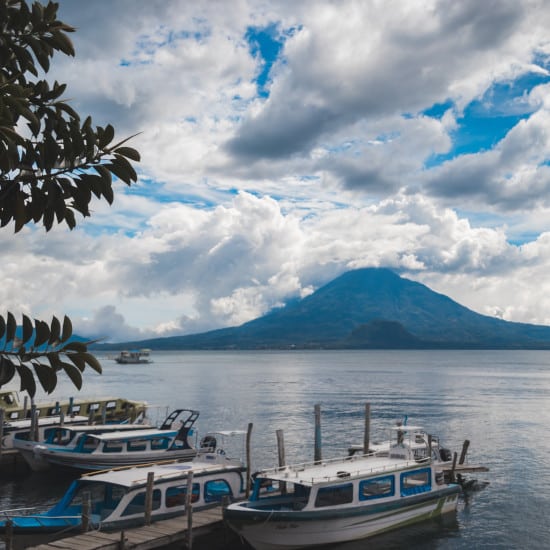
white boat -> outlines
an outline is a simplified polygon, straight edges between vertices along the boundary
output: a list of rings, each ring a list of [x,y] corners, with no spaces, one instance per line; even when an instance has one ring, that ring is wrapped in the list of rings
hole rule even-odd
[[[160,428],[147,427],[136,425],[126,425],[118,427],[114,425],[100,427],[88,426],[65,428],[64,436],[53,433],[48,441],[38,443],[15,438],[13,444],[34,471],[40,471],[54,467],[85,471],[101,470],[161,460],[172,460],[176,459],[191,460],[197,453],[194,441],[193,425],[200,414],[195,410],[177,409],[168,416]]]
[[[37,401],[33,403],[39,417],[56,416],[63,413],[66,418],[72,415],[88,416],[94,421],[100,421],[104,416],[107,421],[134,420],[146,413],[147,403],[143,401],[136,401],[118,397],[105,396],[103,397],[72,398],[56,401]],[[11,421],[29,418],[31,414],[31,407],[28,403],[29,399],[21,401],[18,391],[12,390],[2,390],[0,394],[0,408],[4,409],[4,421]]]
[[[388,456],[390,452],[391,447],[396,445],[406,447],[410,450],[414,459],[419,460],[431,457],[434,462],[439,463],[449,463],[452,459],[452,455],[450,450],[441,446],[439,437],[428,434],[422,426],[407,425],[406,423],[397,423],[389,428],[389,438],[381,442],[375,442],[369,443],[368,453],[365,453],[363,444],[356,444],[348,446],[348,452],[350,456],[357,454],[374,454],[378,456]]]
[[[52,429],[56,429],[62,426],[80,426],[88,424],[88,417],[82,416],[71,416],[62,419],[60,416],[50,416],[36,419],[36,434],[33,434],[37,441],[41,441],[46,440]],[[5,422],[3,428],[3,433],[1,445],[3,451],[13,449],[13,442],[14,438],[25,439],[31,439],[31,433],[32,423],[31,419],[18,420]]]
[[[233,504],[224,509],[224,518],[231,528],[257,550],[286,550],[341,543],[365,538],[417,522],[455,511],[460,490],[458,485],[445,482],[443,473],[437,470],[430,458],[415,460],[413,451],[407,447],[394,445],[387,456],[357,455],[314,463],[289,466],[263,471],[257,474],[251,499]],[[273,487],[271,493],[259,492],[267,486]]]
[[[58,504],[44,513],[21,515],[21,510],[7,510],[0,512],[0,533],[4,532],[7,518],[11,520],[14,534],[35,534],[64,532],[82,529],[83,504],[89,496],[91,514],[88,528],[96,530],[117,530],[144,524],[147,486],[147,480],[150,472],[153,476],[151,522],[185,514],[188,476],[193,473],[191,503],[193,511],[217,505],[226,497],[231,501],[243,497],[246,484],[246,470],[240,460],[229,457],[220,449],[216,452],[199,453],[191,462],[172,461],[121,468],[82,475],[79,479],[73,482]]]
[[[152,361],[150,357],[150,349],[143,349],[139,350],[125,350],[121,351],[119,355],[114,358],[117,363],[122,364],[142,364],[151,363]]]

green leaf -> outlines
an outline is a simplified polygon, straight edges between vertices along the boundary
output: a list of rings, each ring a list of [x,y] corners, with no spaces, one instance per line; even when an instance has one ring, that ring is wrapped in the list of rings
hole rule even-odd
[[[50,335],[48,343],[50,345],[56,344],[59,342],[61,329],[60,323],[57,317],[53,316],[50,328]]]
[[[8,312],[7,317],[6,345],[7,344],[8,344],[14,340],[16,332],[17,324],[15,318],[11,312]]]
[[[70,351],[81,352],[85,352],[87,351],[87,347],[86,343],[75,341],[65,344],[63,347],[60,351],[65,352]]]
[[[20,378],[20,391],[27,391],[30,397],[34,397],[36,390],[36,385],[34,377],[32,372],[30,368],[25,365],[22,364],[18,365],[14,365]]]
[[[15,366],[11,360],[3,355],[0,355],[0,387],[8,383],[12,380],[14,376],[16,371]]]
[[[72,323],[69,317],[65,315],[64,317],[63,324],[62,334],[61,339],[61,343],[63,343],[67,341],[72,335]]]
[[[38,362],[33,362],[32,364],[36,373],[38,379],[42,387],[48,394],[52,392],[55,388],[57,384],[57,375],[54,369],[48,366]]]
[[[34,330],[32,322],[29,317],[23,314],[23,326],[22,341],[24,345],[26,343],[30,340],[34,333]]]
[[[70,353],[66,355],[69,360],[82,372],[84,371],[86,364],[85,360],[84,359],[80,353]]]
[[[117,148],[112,152],[121,155],[134,161],[139,162],[140,160],[140,155],[138,151],[132,148],[128,147],[119,147]]]
[[[62,362],[61,365],[64,370],[76,388],[80,390],[82,386],[82,375],[79,369],[70,363]]]
[[[35,319],[36,334],[35,341],[35,347],[40,347],[48,341],[50,335],[50,331],[49,327],[47,323],[43,321]]]
[[[100,363],[95,356],[89,353],[83,353],[82,356],[87,364],[94,370],[100,374],[102,373],[102,367]]]

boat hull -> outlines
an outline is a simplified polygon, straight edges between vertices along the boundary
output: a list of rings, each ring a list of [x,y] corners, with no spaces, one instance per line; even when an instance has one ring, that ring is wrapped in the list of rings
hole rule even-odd
[[[33,453],[31,467],[34,471],[42,471],[51,467],[66,469],[78,470],[84,472],[105,470],[125,466],[131,466],[158,461],[171,460],[192,460],[196,454],[196,449],[185,449],[183,450],[177,450],[153,453],[135,453],[131,455],[126,454],[123,456],[107,456],[103,453],[97,456],[83,453],[53,452],[45,452]]]
[[[433,493],[399,501],[392,505],[370,505],[343,510],[328,510],[321,512],[265,510],[258,510],[234,506],[224,511],[224,517],[228,524],[257,550],[288,550],[347,542],[377,535],[422,521],[438,517],[455,511],[460,490],[458,486],[450,486],[434,495]]]

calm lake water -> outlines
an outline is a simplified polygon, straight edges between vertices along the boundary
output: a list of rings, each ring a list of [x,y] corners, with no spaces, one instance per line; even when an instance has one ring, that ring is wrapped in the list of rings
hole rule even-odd
[[[407,415],[409,424],[422,425],[428,432],[438,435],[445,446],[460,453],[464,439],[471,440],[467,461],[488,466],[490,472],[471,475],[480,481],[490,481],[488,486],[461,499],[456,516],[442,523],[423,524],[385,536],[339,546],[343,550],[402,548],[428,549],[519,548],[550,548],[550,439],[547,432],[550,421],[550,352],[524,351],[375,351],[297,352],[154,352],[154,363],[147,365],[118,365],[112,360],[99,356],[104,368],[103,376],[87,370],[82,396],[108,395],[147,400],[152,406],[193,408],[201,411],[197,425],[200,435],[210,430],[247,428],[253,422],[252,447],[253,471],[277,463],[276,430],[283,429],[288,463],[313,459],[314,405],[321,404],[323,458],[344,455],[349,444],[362,442],[365,404],[371,403],[371,440],[382,439],[387,427]],[[0,509],[52,503],[63,493],[71,479],[51,474],[0,474]],[[62,380],[54,398],[77,395],[68,381]]]

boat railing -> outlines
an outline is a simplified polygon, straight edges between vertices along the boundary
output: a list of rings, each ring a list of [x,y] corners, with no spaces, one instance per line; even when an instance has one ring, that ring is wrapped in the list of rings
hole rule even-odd
[[[300,478],[302,482],[307,479],[311,484],[315,483],[332,481],[340,479],[349,479],[372,474],[386,473],[398,471],[408,468],[417,467],[421,464],[431,464],[432,461],[430,457],[418,460],[400,460],[395,464],[380,464],[370,467],[366,465],[364,459],[373,457],[374,453],[370,453],[362,455],[355,455],[330,459],[319,462],[307,462],[284,466],[263,470],[256,475],[259,477],[265,477],[276,476],[283,480],[292,481],[292,478]],[[346,467],[346,469],[325,475],[314,476],[310,478],[300,477],[300,474],[313,467],[318,468],[326,466],[331,466],[336,464],[342,464],[342,468]],[[349,465],[356,466],[356,469],[347,467]],[[359,464],[352,464],[355,462],[363,462]]]

